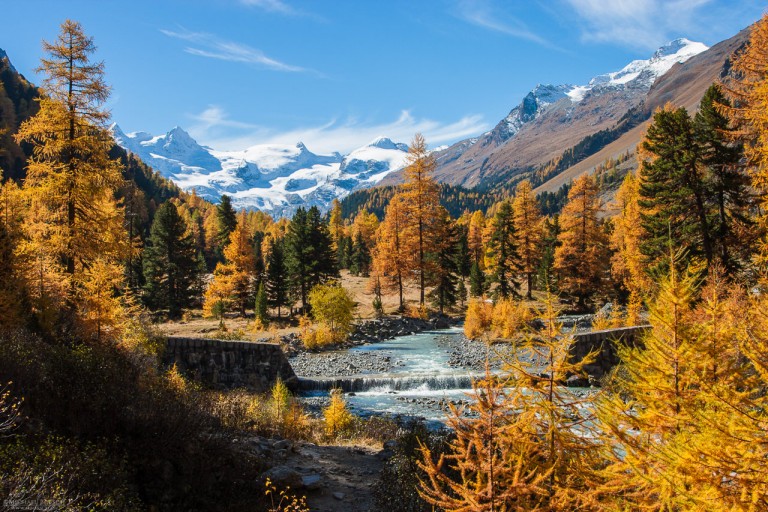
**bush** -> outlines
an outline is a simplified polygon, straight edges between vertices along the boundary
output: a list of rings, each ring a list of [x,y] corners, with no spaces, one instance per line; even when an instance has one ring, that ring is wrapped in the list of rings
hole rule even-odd
[[[429,312],[426,305],[409,305],[407,310],[405,316],[416,319],[427,320],[429,317]]]
[[[348,292],[339,284],[322,284],[314,287],[310,292],[308,298],[313,318],[319,323],[326,326],[330,330],[332,338],[342,342],[347,338],[352,328],[353,312],[355,304]]]
[[[464,324],[464,333],[467,338],[472,339],[476,339],[486,332],[490,329],[493,313],[493,305],[482,299],[471,299],[468,306]]]
[[[208,396],[189,386],[177,372],[161,373],[135,362],[142,361],[120,346],[82,344],[73,339],[66,343],[55,341],[47,342],[28,331],[0,332],[0,374],[14,383],[9,388],[15,400],[23,397],[22,414],[29,418],[14,434],[29,451],[23,460],[41,460],[38,465],[4,469],[8,477],[34,475],[50,478],[43,468],[50,467],[57,474],[75,475],[62,484],[66,497],[79,493],[94,502],[117,503],[117,497],[139,495],[142,500],[141,509],[151,508],[212,510],[234,509],[249,502],[258,491],[258,473],[264,463],[247,453],[236,453],[232,444],[223,436],[211,436],[210,432],[222,423],[212,413]],[[55,455],[44,440],[53,438],[68,451],[66,457]],[[99,480],[84,469],[90,464],[98,471],[105,467],[103,478],[113,473],[115,480]],[[96,482],[111,482],[91,488],[88,478],[79,478],[78,456],[83,459],[82,471]],[[0,450],[12,450],[9,439],[0,439]],[[121,510],[122,506],[105,506],[112,510]],[[110,488],[118,493],[113,500]],[[69,461],[78,466],[70,470]],[[78,501],[77,510],[85,508]]]
[[[387,460],[379,476],[379,485],[375,486],[374,496],[379,510],[383,511],[422,512],[430,512],[434,509],[419,496],[418,491],[419,480],[427,478],[426,474],[418,467],[417,462],[421,456],[419,449],[420,443],[425,444],[436,457],[448,452],[450,436],[446,431],[430,432],[424,424],[413,422],[401,431],[397,437],[392,456]]]
[[[533,319],[534,315],[530,308],[520,302],[510,299],[500,299],[494,304],[492,314],[491,325],[492,335],[497,338],[511,339],[527,326],[528,322]]]
[[[328,407],[324,409],[323,413],[325,424],[326,435],[333,439],[347,432],[352,425],[355,417],[348,411],[341,389],[333,389],[330,394],[330,403]]]

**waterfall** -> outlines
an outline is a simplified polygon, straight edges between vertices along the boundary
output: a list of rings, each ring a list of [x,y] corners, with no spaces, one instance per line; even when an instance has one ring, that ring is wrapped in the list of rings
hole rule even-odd
[[[345,392],[361,392],[375,390],[380,392],[414,390],[444,390],[467,389],[471,388],[473,380],[484,377],[480,374],[476,375],[466,374],[462,375],[450,374],[435,374],[431,375],[418,375],[401,377],[373,376],[340,377],[328,378],[299,378],[299,388],[303,391],[327,391],[338,387]]]

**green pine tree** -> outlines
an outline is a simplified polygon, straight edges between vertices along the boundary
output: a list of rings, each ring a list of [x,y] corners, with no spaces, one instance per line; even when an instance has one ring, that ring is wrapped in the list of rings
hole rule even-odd
[[[216,240],[217,246],[215,252],[217,261],[223,261],[223,250],[229,243],[230,234],[233,232],[237,225],[237,215],[232,205],[230,197],[226,194],[221,196],[220,202],[216,208],[217,231]]]
[[[283,239],[278,239],[270,241],[267,257],[266,271],[265,276],[265,289],[268,301],[268,305],[278,310],[278,319],[281,315],[281,308],[289,306],[290,304],[288,296],[288,278],[284,252]]]
[[[710,216],[709,193],[706,187],[701,150],[698,145],[693,122],[686,109],[680,108],[673,110],[661,110],[655,113],[641,146],[645,156],[639,170],[641,178],[639,203],[643,211],[641,215],[643,228],[646,234],[640,250],[662,270],[669,264],[667,256],[670,239],[675,245],[686,249],[690,258],[704,258],[709,265],[713,260],[713,248]]]
[[[367,246],[360,232],[358,231],[353,241],[351,253],[351,263],[349,267],[350,273],[356,276],[360,275],[364,277],[368,277],[370,269],[371,261],[370,249]]]
[[[198,279],[199,261],[193,238],[187,231],[187,227],[173,203],[169,201],[162,204],[155,215],[143,260],[143,270],[146,283],[144,287],[146,302],[152,309],[167,309],[169,317],[175,318],[180,316],[182,309],[191,305]]]
[[[730,142],[727,132],[732,131],[729,120],[719,111],[719,104],[730,108],[730,103],[724,95],[719,85],[714,84],[706,91],[694,120],[695,135],[701,154],[701,159],[707,170],[706,183],[707,195],[712,201],[712,224],[714,257],[718,259],[727,273],[732,274],[737,271],[741,262],[749,260],[750,246],[754,239],[751,235],[753,226],[748,214],[751,198],[749,176],[741,171],[739,163],[743,156],[743,148],[741,144]]]
[[[323,222],[318,208],[314,206],[307,210],[299,208],[292,218],[285,239],[286,259],[290,288],[295,296],[301,301],[303,313],[308,313],[308,293],[316,285],[338,276],[338,272],[335,255],[327,225]]]
[[[470,295],[473,297],[481,297],[485,293],[486,289],[485,277],[477,261],[473,261],[471,266],[470,275]]]
[[[268,309],[268,301],[267,296],[263,282],[259,284],[258,289],[255,300],[254,310],[256,319],[264,325],[268,324],[269,320]]]
[[[488,253],[493,262],[491,269],[494,282],[499,283],[495,293],[500,297],[505,299],[515,293],[519,286],[516,276],[518,271],[519,259],[515,238],[514,216],[512,206],[509,201],[503,201],[500,206],[492,222],[491,236],[488,245]]]

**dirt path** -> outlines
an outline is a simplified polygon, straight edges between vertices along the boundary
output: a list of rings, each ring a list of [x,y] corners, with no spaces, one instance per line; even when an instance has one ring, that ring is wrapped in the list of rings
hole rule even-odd
[[[378,483],[378,476],[384,463],[376,454],[380,451],[375,448],[356,446],[323,446],[310,443],[300,443],[295,447],[296,452],[287,460],[286,464],[305,476],[316,475],[320,477],[317,483],[302,491],[306,493],[307,502],[312,512],[365,512],[374,510],[375,506],[373,491]]]

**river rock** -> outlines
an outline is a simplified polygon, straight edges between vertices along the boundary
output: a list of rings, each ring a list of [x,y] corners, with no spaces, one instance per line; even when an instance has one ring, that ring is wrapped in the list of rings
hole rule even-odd
[[[290,486],[293,489],[299,489],[302,485],[302,475],[297,471],[290,467],[281,465],[268,469],[263,475],[264,480],[268,479],[279,489],[283,489]]]
[[[307,475],[302,476],[302,485],[305,489],[310,490],[316,490],[322,488],[322,479],[320,475],[315,473]]]

